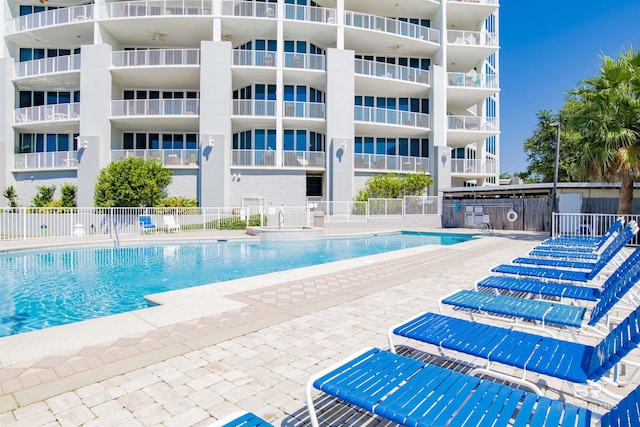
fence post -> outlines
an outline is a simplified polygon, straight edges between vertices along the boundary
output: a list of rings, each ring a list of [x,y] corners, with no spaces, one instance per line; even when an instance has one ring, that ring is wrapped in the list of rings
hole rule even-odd
[[[23,239],[26,240],[27,240],[27,211],[26,213],[27,208],[22,208],[23,216]]]

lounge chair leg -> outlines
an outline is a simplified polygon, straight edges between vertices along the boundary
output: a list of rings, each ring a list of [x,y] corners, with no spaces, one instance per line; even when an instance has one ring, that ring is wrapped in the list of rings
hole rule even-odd
[[[484,375],[500,380],[502,380],[517,384],[530,390],[536,394],[542,396],[543,394],[541,389],[531,382],[523,379],[516,378],[512,376],[493,371],[487,368],[476,368],[469,372],[469,375],[474,376],[480,376]]]

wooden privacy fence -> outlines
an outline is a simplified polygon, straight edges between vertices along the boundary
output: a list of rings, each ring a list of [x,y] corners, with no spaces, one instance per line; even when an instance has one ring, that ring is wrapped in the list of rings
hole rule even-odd
[[[502,230],[545,231],[550,231],[549,202],[547,197],[535,198],[501,199],[492,200],[484,199],[463,199],[459,200],[445,199],[442,206],[442,225],[446,228],[469,227],[474,228],[481,223],[489,223],[494,230]]]

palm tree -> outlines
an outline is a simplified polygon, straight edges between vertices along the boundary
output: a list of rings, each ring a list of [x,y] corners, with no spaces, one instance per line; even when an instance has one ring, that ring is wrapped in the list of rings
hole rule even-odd
[[[631,214],[633,191],[633,183],[640,175],[640,51],[631,48],[617,59],[603,56],[600,72],[597,76],[582,80],[581,85],[569,94],[577,101],[578,114],[572,115],[569,125],[582,134],[584,145],[581,157],[581,163],[589,172],[590,179],[619,180],[621,184],[618,214]]]

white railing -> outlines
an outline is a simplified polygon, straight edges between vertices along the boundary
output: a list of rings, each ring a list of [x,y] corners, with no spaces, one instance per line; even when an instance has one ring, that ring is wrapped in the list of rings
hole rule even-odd
[[[425,128],[429,128],[429,116],[428,114],[372,107],[359,106],[355,106],[354,111],[354,119],[358,121],[385,124],[411,126]]]
[[[32,30],[50,26],[61,25],[77,22],[81,22],[93,19],[93,5],[89,4],[87,5],[68,7],[63,7],[17,17],[6,21],[5,30],[7,35],[19,32]]]
[[[381,77],[386,78],[429,84],[430,82],[430,75],[428,70],[425,70],[392,64],[360,59],[355,59],[355,73],[357,74]]]
[[[447,42],[451,44],[461,45],[484,46],[496,47],[498,44],[496,33],[473,31],[447,30]]]
[[[391,171],[408,173],[429,172],[429,166],[428,168],[429,159],[420,157],[376,154],[354,153],[354,169]]]
[[[348,11],[345,11],[345,26],[347,26],[385,32],[440,44],[440,32],[435,29],[393,19],[377,16]]]
[[[553,213],[551,226],[552,230],[552,237],[565,236],[580,236],[597,237],[603,235],[606,231],[621,215],[617,214],[602,214],[580,213]],[[625,215],[627,223],[632,220],[637,222],[640,221],[640,215],[635,214]],[[636,234],[629,245],[636,246],[640,245],[640,237]]]
[[[32,107],[21,108],[14,110],[14,119],[16,124],[44,121],[75,120],[79,118],[80,112],[80,103],[70,103],[66,104],[55,104]]]
[[[196,66],[200,64],[200,49],[145,49],[143,50],[117,51],[112,53],[112,63],[114,67],[156,66],[175,66],[194,65]]]
[[[314,202],[309,202],[308,207],[310,212],[310,216],[312,216],[314,212],[322,212],[324,215],[324,222],[368,222],[368,209],[367,202],[341,201],[316,201]]]
[[[494,131],[498,129],[498,119],[494,117],[463,116],[462,116],[448,116],[448,130],[455,130],[478,131]]]
[[[151,99],[149,100],[115,100],[111,102],[111,117],[126,116],[152,116],[175,115],[186,115],[191,116],[199,114],[200,99]]]
[[[446,1],[453,2],[457,2],[468,3],[479,4],[496,5],[498,4],[498,0],[448,0]]]
[[[465,159],[451,159],[451,173],[460,174],[498,174],[497,162],[493,160]]]
[[[126,158],[133,157],[147,159],[156,159],[161,161],[164,167],[191,167],[198,166],[199,162],[199,149],[149,149],[145,150],[141,149],[119,149],[117,150],[111,150],[111,161],[114,162],[122,160]]]
[[[298,68],[316,70],[325,70],[326,66],[326,60],[325,55],[313,54],[307,54],[285,52],[284,57],[284,68]]]
[[[285,19],[307,21],[335,24],[336,20],[336,10],[334,9],[312,6],[285,4]]]
[[[266,51],[233,49],[233,66],[253,66],[276,67],[276,52]]]
[[[442,211],[442,198],[435,196],[405,196],[403,200],[403,213],[405,216],[412,215],[439,215]]]
[[[388,218],[392,217],[399,218],[403,217],[403,199],[372,198],[368,198],[368,213],[369,217],[377,217]]]
[[[493,89],[497,88],[497,75],[491,74],[480,74],[469,72],[470,73],[454,72],[448,72],[448,82],[449,86],[458,87],[488,88]]]
[[[22,170],[27,169],[46,169],[50,168],[67,169],[74,169],[78,167],[77,152],[75,151],[58,151],[56,152],[19,153],[13,155],[13,168]]]
[[[309,102],[285,101],[284,104],[284,117],[308,118],[323,119],[325,118],[325,103]]]
[[[222,16],[248,17],[277,18],[277,8],[275,3],[259,2],[240,0],[226,0],[222,2],[222,10],[221,12]]]
[[[309,211],[307,207],[303,206],[280,206],[276,207],[272,206],[249,206],[244,208],[246,215],[252,218],[254,223],[258,221],[258,217],[262,221],[261,225],[268,226],[272,228],[283,227],[304,227],[309,225]]]
[[[240,116],[265,116],[276,117],[276,101],[272,100],[255,100],[248,99],[244,100],[233,100],[233,115]]]
[[[275,150],[263,150],[241,149],[234,149],[232,152],[232,166],[270,167],[275,167],[276,163],[275,154]]]
[[[175,15],[188,16],[212,16],[213,5],[213,0],[149,0],[147,1],[137,1],[113,2],[102,5],[105,9],[105,17],[110,18],[144,17],[151,16],[171,16]]]
[[[18,78],[41,75],[45,74],[72,71],[79,71],[81,66],[81,56],[77,54],[75,55],[69,55],[54,57],[22,62],[15,64],[15,76]]]
[[[303,168],[314,167],[318,167],[323,168],[325,164],[325,153],[318,151],[293,151],[285,150],[283,153],[283,167],[299,167]]]

